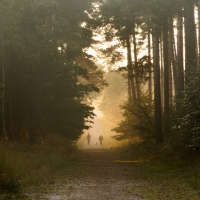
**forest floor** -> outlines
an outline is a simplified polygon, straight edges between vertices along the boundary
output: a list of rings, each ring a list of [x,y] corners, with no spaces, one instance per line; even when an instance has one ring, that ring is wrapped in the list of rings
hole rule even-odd
[[[126,159],[122,159],[119,153],[111,149],[89,149],[87,150],[82,150],[75,160],[72,167],[55,179],[48,182],[48,183],[36,188],[29,189],[23,192],[23,195],[1,195],[0,200],[8,199],[47,200],[127,200],[131,199],[134,200],[175,200],[179,199],[184,200],[195,200],[200,199],[197,189],[192,188],[191,183],[187,179],[187,173],[191,174],[188,168],[171,169],[167,167],[160,167],[154,166],[144,161]]]

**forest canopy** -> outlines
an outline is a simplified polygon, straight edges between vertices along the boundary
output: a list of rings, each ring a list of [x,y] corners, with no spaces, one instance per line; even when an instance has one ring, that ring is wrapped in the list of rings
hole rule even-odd
[[[170,149],[179,146],[183,149],[189,150],[196,150],[200,147],[199,136],[199,65],[200,39],[199,35],[200,13],[200,3],[196,0],[139,0],[109,0],[103,1],[81,0],[21,0],[17,1],[11,0],[1,0],[0,5],[0,52],[1,74],[0,80],[1,108],[0,132],[1,136],[12,141],[20,141],[27,140],[32,144],[36,143],[37,138],[44,137],[50,133],[57,134],[72,141],[77,141],[83,133],[84,129],[90,129],[90,123],[95,116],[90,102],[106,85],[104,73],[96,62],[97,58],[106,60],[106,72],[115,71],[121,74],[126,83],[126,100],[121,106],[123,117],[122,121],[113,130],[117,133],[114,138],[120,140],[132,139],[137,135],[146,141],[153,141],[157,144],[167,143]],[[103,101],[100,107],[105,110],[106,104],[111,105],[114,99],[104,92]],[[95,54],[88,54],[92,47]]]

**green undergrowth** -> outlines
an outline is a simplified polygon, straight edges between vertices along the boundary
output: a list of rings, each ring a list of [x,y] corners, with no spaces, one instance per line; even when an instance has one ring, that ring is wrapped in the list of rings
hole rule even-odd
[[[138,177],[139,184],[132,186],[126,188],[126,192],[127,191],[148,200],[174,200],[178,199],[183,200],[200,200],[200,162],[198,158],[198,155],[190,157],[184,158],[184,159],[167,154],[162,146],[158,147],[150,148],[143,144],[133,144],[120,150],[122,159],[132,160],[136,162],[136,164],[140,170]]]
[[[62,174],[68,172],[73,169],[80,166],[76,164],[76,160],[79,154],[77,149],[69,145],[56,147],[54,146],[51,147],[47,145],[38,145],[34,146],[14,144],[4,142],[0,144],[0,193],[19,193],[24,190],[28,188],[35,187],[42,188],[42,185],[48,184],[52,184],[56,177],[62,177]]]
[[[130,192],[138,195],[146,199],[151,200],[157,200],[161,199],[166,200],[172,199],[191,200],[196,200],[200,199],[199,186],[199,177],[195,174],[200,172],[193,172],[189,169],[179,168],[172,168],[158,163],[154,164],[146,163],[143,166],[142,175],[140,178],[142,184],[131,187],[125,189]]]

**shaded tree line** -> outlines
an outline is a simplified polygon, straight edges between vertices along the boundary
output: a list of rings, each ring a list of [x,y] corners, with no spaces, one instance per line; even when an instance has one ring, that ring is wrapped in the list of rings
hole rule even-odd
[[[89,123],[94,116],[93,109],[87,100],[92,92],[99,92],[105,83],[102,73],[82,50],[90,45],[91,41],[91,30],[83,28],[81,24],[86,17],[84,10],[88,8],[90,1],[52,0],[53,1],[44,0],[22,0],[16,1],[8,0],[0,2],[0,48],[1,94],[0,103],[1,101],[0,133],[1,137],[13,141],[23,141],[28,140],[30,144],[34,144],[39,138],[43,138],[50,133],[59,135],[73,141],[77,141],[82,134],[84,129],[88,129],[90,127]],[[95,78],[98,77],[98,82]]]

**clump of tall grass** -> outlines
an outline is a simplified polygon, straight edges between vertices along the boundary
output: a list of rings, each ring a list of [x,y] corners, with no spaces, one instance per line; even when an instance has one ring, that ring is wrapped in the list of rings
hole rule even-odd
[[[14,151],[12,151],[9,145],[5,142],[2,142],[1,140],[0,147],[0,191],[5,191],[14,192],[18,191],[21,184],[22,179],[21,178],[21,171],[23,171],[23,167],[21,166],[23,162],[20,155]]]
[[[44,142],[44,144],[39,144],[32,146],[27,145],[29,144],[13,144],[9,142],[0,142],[0,192],[16,192],[24,188],[35,186],[40,186],[47,183],[58,175],[71,167],[75,157],[76,148],[69,142],[63,140],[62,138],[49,136]]]

